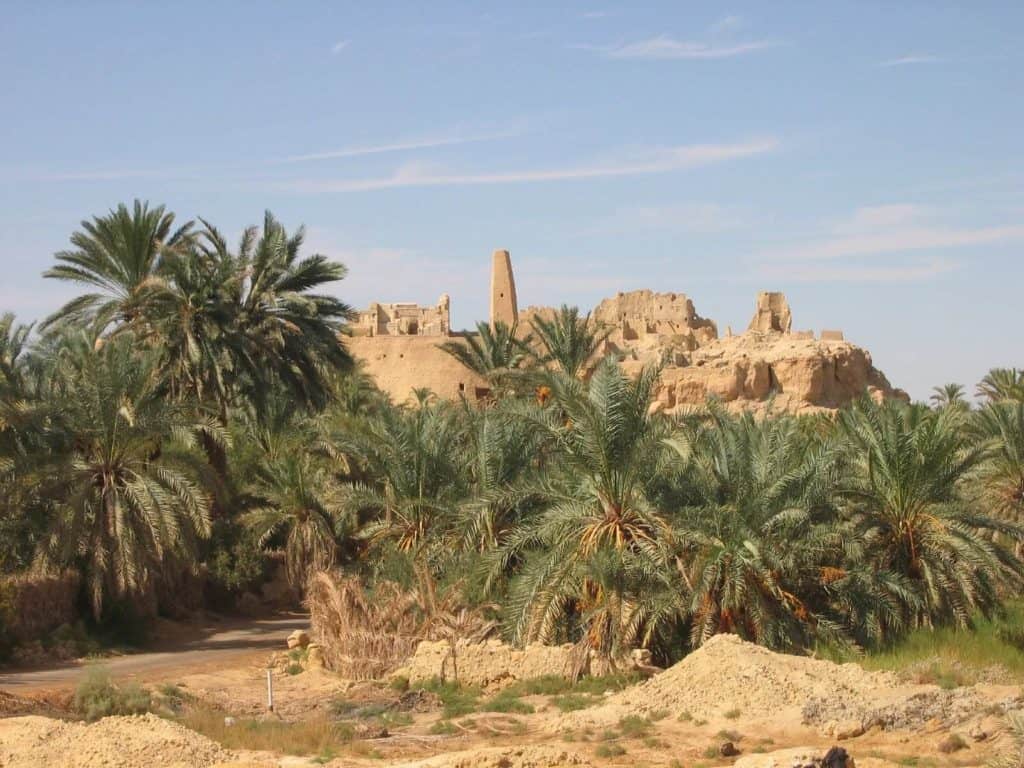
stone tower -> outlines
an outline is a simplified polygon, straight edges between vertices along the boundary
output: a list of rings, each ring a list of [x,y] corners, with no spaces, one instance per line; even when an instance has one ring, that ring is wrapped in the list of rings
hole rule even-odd
[[[499,321],[510,326],[517,322],[518,312],[516,292],[509,251],[505,250],[495,250],[493,254],[491,284],[490,321],[492,326]]]

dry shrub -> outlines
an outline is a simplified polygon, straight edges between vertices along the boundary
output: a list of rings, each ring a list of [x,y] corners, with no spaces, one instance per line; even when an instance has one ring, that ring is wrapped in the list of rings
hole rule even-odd
[[[483,616],[486,605],[472,610],[459,606],[459,589],[453,586],[442,598],[438,596],[430,579],[422,576],[419,590],[406,590],[394,582],[384,581],[377,583],[371,594],[359,579],[321,571],[313,576],[307,586],[306,603],[310,610],[313,638],[322,648],[325,666],[350,679],[377,679],[385,676],[411,657],[421,640],[446,640],[454,644],[459,639],[482,641],[498,626]]]
[[[341,578],[322,571],[312,577],[307,588],[306,602],[310,612],[314,640],[321,645],[325,666],[351,679],[371,679],[381,677],[398,666],[413,653],[421,638],[423,619],[415,593],[404,591],[394,582],[379,583],[371,597],[357,577]]]
[[[0,625],[15,642],[25,642],[42,638],[61,625],[74,623],[77,618],[76,604],[80,583],[78,574],[70,570],[59,574],[48,575],[34,574],[0,577]]]

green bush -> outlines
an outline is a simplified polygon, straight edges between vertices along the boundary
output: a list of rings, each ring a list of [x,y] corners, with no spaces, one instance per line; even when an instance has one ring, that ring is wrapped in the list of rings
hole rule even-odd
[[[143,714],[150,711],[152,704],[150,692],[136,683],[130,683],[124,686],[117,686],[112,681],[108,670],[100,665],[88,668],[76,689],[73,700],[73,709],[88,721],[92,721],[112,715],[128,715]]]

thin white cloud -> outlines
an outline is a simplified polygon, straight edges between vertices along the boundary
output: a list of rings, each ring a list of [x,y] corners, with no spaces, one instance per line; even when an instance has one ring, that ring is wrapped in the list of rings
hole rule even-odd
[[[606,18],[612,15],[611,11],[601,10],[580,13],[580,18],[590,20],[594,20]]]
[[[939,222],[940,209],[905,202],[858,208],[843,218],[833,220],[823,235],[806,239],[792,246],[774,249],[762,255],[777,261],[817,261],[876,256],[925,250],[938,250],[987,245],[1024,240],[1024,226],[1014,225],[974,227],[950,226]]]
[[[351,41],[348,39],[344,39],[336,42],[331,48],[331,55],[337,55],[347,48],[350,44]]]
[[[935,213],[929,208],[915,204],[896,203],[873,206],[867,206],[856,209],[852,215],[837,222],[833,228],[836,233],[876,233],[881,230],[890,230],[913,223],[918,223],[923,219],[932,217]]]
[[[770,257],[809,261],[834,260],[849,257],[877,256],[911,251],[934,250],[990,245],[1007,242],[1024,240],[1024,226],[1002,226],[971,228],[957,228],[930,226],[907,226],[872,234],[843,235],[775,251]]]
[[[682,60],[723,59],[751,53],[778,46],[777,42],[764,40],[739,43],[711,43],[695,41],[681,41],[665,35],[655,37],[623,45],[607,46],[579,45],[573,47],[597,52],[608,58],[615,59]]]
[[[469,134],[455,133],[451,135],[419,138],[373,145],[354,146],[333,150],[283,157],[272,162],[282,164],[321,160],[347,158],[379,154],[409,151],[499,140],[519,136],[523,131],[516,128],[489,133]]]
[[[737,208],[716,203],[694,202],[681,202],[656,205],[625,206],[615,210],[598,224],[585,230],[579,234],[588,235],[632,232],[653,230],[697,234],[716,233],[734,230],[750,225],[750,213]]]
[[[718,33],[739,27],[742,23],[742,17],[734,14],[730,14],[716,21],[710,28],[713,33]]]
[[[653,150],[627,159],[564,167],[492,172],[458,173],[419,164],[409,164],[398,169],[391,176],[357,179],[298,179],[274,184],[275,187],[301,192],[349,192],[411,187],[490,185],[559,181],[644,175],[677,171],[724,161],[763,154],[776,149],[779,143],[774,137],[733,144],[710,144],[678,146]]]
[[[890,59],[879,62],[879,67],[891,67],[907,65],[937,63],[944,60],[940,57],[928,54],[914,54]]]
[[[955,261],[939,259],[905,265],[878,266],[874,265],[847,265],[794,264],[776,265],[765,267],[758,271],[758,279],[786,280],[792,282],[834,282],[875,283],[916,282],[933,278],[958,269],[960,265]]]

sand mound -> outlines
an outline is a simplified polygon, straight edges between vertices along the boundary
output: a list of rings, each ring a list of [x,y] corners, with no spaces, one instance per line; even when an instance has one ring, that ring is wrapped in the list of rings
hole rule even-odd
[[[840,664],[803,657],[776,653],[732,635],[718,635],[674,666],[642,684],[613,695],[601,707],[567,716],[560,725],[568,729],[591,723],[611,723],[626,715],[646,715],[664,709],[673,717],[687,714],[698,719],[710,720],[737,713],[745,719],[785,719],[819,727],[830,733],[839,728],[848,731],[879,725],[888,728],[913,728],[933,719],[953,723],[964,719],[981,706],[981,698],[970,687],[946,692],[935,686],[902,684],[894,674],[869,672],[855,664]]]
[[[519,747],[505,747],[460,751],[419,760],[394,764],[394,768],[570,768],[589,768],[592,764],[578,754],[555,747],[534,745]]]
[[[230,755],[209,739],[180,726],[153,715],[133,717],[109,717],[88,725],[32,716],[0,720],[0,765],[4,768],[108,768],[115,765],[121,768],[151,768],[158,766],[172,768],[202,768],[230,759]]]

